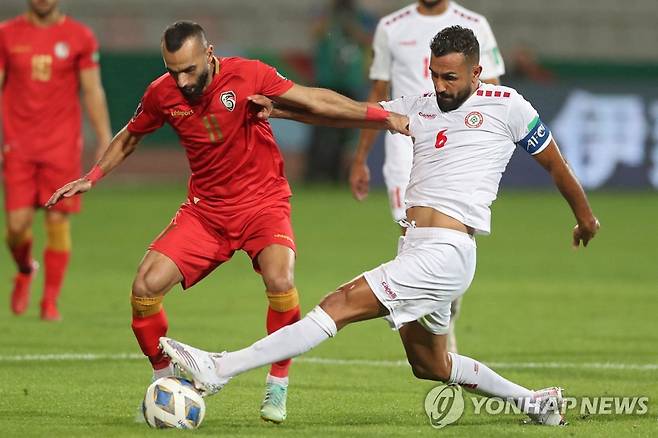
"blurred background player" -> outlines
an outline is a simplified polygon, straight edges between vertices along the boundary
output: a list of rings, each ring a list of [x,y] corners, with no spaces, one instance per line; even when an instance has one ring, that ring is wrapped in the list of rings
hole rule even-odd
[[[132,119],[114,138],[105,154],[87,175],[58,189],[48,202],[48,206],[67,201],[76,194],[90,190],[93,184],[121,163],[133,151],[144,136],[157,130],[166,122],[176,131],[186,152],[192,173],[188,188],[188,199],[179,209],[172,221],[150,246],[138,269],[132,288],[132,328],[142,351],[152,364],[154,379],[174,374],[173,366],[158,347],[158,338],[167,334],[168,322],[162,303],[165,294],[177,283],[186,289],[200,281],[239,250],[245,251],[252,260],[253,268],[262,276],[269,302],[266,327],[269,334],[300,320],[299,295],[294,283],[295,244],[291,221],[289,199],[292,194],[283,170],[283,161],[268,122],[254,117],[248,95],[261,94],[304,108],[310,107],[316,113],[362,120],[369,117],[378,122],[396,118],[381,110],[368,111],[366,105],[357,103],[328,90],[300,87],[277,73],[275,69],[261,62],[235,57],[217,59],[201,25],[187,21],[180,21],[168,26],[162,38],[161,49],[167,72],[149,85]],[[266,380],[266,394],[259,413],[263,419],[277,423],[284,421],[287,415],[286,405],[290,359],[285,359],[272,365]]]
[[[377,27],[373,43],[374,57],[370,72],[372,87],[367,101],[378,102],[409,96],[420,95],[433,90],[429,67],[430,54],[427,48],[432,39],[441,29],[454,25],[460,25],[473,30],[480,43],[480,63],[483,69],[481,78],[484,82],[499,84],[499,77],[505,73],[504,63],[500,55],[494,35],[485,17],[469,10],[450,0],[421,0],[380,19]],[[405,192],[409,182],[414,147],[409,137],[397,134],[385,133],[385,157],[383,174],[389,197],[389,202],[393,219],[399,221],[405,218]],[[367,163],[367,157],[378,135],[378,131],[362,129],[357,149],[350,171],[350,184],[353,195],[359,201],[365,199],[369,191],[370,173]],[[457,352],[455,325],[461,302],[461,296],[453,303],[449,337],[449,351]]]
[[[316,86],[328,88],[353,99],[364,100],[366,85],[365,73],[368,62],[367,52],[372,40],[372,36],[376,23],[376,16],[359,7],[357,0],[332,0],[324,12],[315,22],[312,29],[315,45],[313,60]],[[353,145],[356,139],[356,129],[334,129],[323,126],[313,126],[308,148],[306,175],[306,181],[313,182],[329,181],[335,183],[345,180],[347,164],[344,152],[347,147]]]
[[[80,91],[98,143],[98,156],[112,137],[104,91],[101,82],[98,61],[98,43],[89,28],[65,15],[59,9],[58,0],[29,0],[27,13],[0,24],[0,85],[2,89],[2,147],[5,206],[7,221],[7,244],[18,269],[11,296],[11,311],[17,315],[24,313],[29,305],[30,285],[37,266],[32,257],[32,225],[36,208],[44,205],[52,192],[66,182],[80,177],[82,148]],[[57,302],[70,256],[71,244],[69,214],[80,211],[80,197],[73,197],[45,212],[45,224],[47,239],[43,257],[45,272],[45,282],[40,315],[43,320],[55,321],[60,319]]]

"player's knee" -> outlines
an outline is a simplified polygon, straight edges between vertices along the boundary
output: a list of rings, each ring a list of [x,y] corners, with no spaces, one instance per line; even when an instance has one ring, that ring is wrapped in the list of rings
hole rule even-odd
[[[136,297],[154,297],[163,296],[166,291],[166,283],[161,276],[152,270],[150,270],[139,271],[133,282],[132,291],[132,295]]]
[[[284,271],[285,272],[273,272],[263,273],[263,277],[266,288],[268,292],[273,294],[280,293],[285,293],[289,291],[294,288],[294,280],[292,274]]]
[[[9,221],[7,224],[7,241],[10,246],[15,246],[32,239],[31,222],[27,221]]]
[[[340,329],[357,318],[359,309],[350,305],[350,300],[348,291],[343,287],[329,294],[322,299],[319,306],[334,320],[339,330]]]

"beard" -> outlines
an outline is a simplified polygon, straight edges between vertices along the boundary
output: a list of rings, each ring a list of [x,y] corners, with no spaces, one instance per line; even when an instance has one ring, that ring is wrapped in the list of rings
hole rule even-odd
[[[447,112],[452,111],[458,108],[469,98],[472,93],[470,87],[460,91],[454,95],[446,94],[448,93],[439,94],[437,93],[436,97],[437,103],[442,112]]]
[[[206,66],[206,70],[200,74],[198,79],[196,83],[192,85],[188,85],[184,87],[179,87],[180,91],[188,101],[196,102],[200,99],[203,93],[209,74],[209,70]]]
[[[51,4],[45,3],[36,2],[38,3],[30,3],[30,8],[33,13],[41,19],[48,17],[57,7],[57,1]]]

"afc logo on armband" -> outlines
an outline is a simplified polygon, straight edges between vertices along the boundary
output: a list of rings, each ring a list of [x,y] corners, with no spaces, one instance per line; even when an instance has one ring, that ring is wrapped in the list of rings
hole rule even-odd
[[[228,111],[232,111],[235,109],[236,103],[236,96],[235,92],[231,91],[227,91],[220,94],[220,101],[221,101]]]

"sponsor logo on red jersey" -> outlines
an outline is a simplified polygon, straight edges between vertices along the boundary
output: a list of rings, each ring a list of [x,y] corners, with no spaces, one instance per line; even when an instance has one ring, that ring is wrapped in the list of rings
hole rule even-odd
[[[171,110],[170,113],[171,117],[175,118],[186,117],[191,115],[194,114],[194,110],[190,108],[191,109],[181,109]]]

